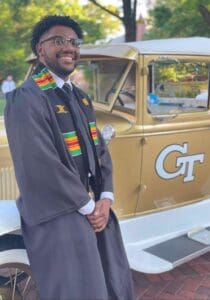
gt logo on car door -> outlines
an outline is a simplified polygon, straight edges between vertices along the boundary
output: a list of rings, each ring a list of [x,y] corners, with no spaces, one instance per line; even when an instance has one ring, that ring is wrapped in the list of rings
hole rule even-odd
[[[196,162],[201,163],[205,162],[204,161],[204,154],[200,153],[201,154],[186,155],[182,155],[183,154],[187,154],[188,150],[188,143],[183,143],[183,145],[175,144],[170,145],[163,149],[158,156],[156,160],[155,166],[157,174],[162,178],[165,179],[172,179],[178,176],[183,176],[183,181],[185,182],[189,182],[194,180],[195,176],[193,173],[195,164]],[[165,161],[167,158],[172,152],[179,152],[181,155],[179,155],[176,159],[175,164],[176,168],[178,168],[176,172],[171,172],[165,169],[164,165]]]

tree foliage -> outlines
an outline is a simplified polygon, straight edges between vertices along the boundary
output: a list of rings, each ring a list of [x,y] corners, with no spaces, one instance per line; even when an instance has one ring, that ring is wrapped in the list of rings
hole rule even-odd
[[[16,81],[23,80],[28,66],[25,62],[26,57],[31,53],[30,40],[31,30],[35,23],[39,21],[43,16],[53,14],[68,15],[77,20],[82,27],[85,33],[84,40],[85,43],[92,43],[99,39],[105,39],[110,34],[119,29],[120,22],[118,21],[113,22],[113,16],[105,12],[101,13],[101,10],[93,4],[89,3],[85,6],[81,6],[78,0],[71,1],[67,0],[56,0],[52,1],[46,0],[8,0],[6,1],[0,0],[0,9],[1,13],[0,26],[0,37],[1,41],[0,56],[0,82],[9,74],[13,74]],[[110,6],[110,9],[115,10],[114,6]]]
[[[199,6],[199,10],[204,19],[209,26],[210,26],[210,10],[208,10],[208,8],[201,4]]]
[[[154,9],[149,12],[150,17],[149,18],[150,29],[145,36],[146,39],[161,38],[177,37],[200,36],[210,36],[210,28],[203,16],[200,9],[201,4],[208,9],[210,6],[209,0],[169,0],[171,1],[163,0],[157,0]]]
[[[137,0],[121,0],[122,8],[120,9],[115,8],[114,10],[107,6],[101,5],[100,1],[92,0],[88,0],[102,10],[109,13],[117,19],[118,19],[123,23],[125,30],[125,41],[127,42],[136,40],[136,24],[137,6],[139,1]],[[122,12],[122,17],[121,15]]]

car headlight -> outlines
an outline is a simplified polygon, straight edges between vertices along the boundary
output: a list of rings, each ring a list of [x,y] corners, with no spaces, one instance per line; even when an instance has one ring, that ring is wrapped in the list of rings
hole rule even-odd
[[[102,129],[101,132],[102,136],[104,139],[107,145],[109,143],[111,139],[115,136],[115,131],[114,127],[110,124],[106,124]]]

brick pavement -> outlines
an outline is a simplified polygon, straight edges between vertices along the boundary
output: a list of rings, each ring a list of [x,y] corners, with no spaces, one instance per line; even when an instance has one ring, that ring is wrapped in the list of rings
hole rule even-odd
[[[136,296],[136,300],[210,300],[210,252],[187,263],[180,266],[169,272],[158,274],[148,274],[132,271],[134,282],[135,292]],[[33,292],[26,300],[35,300],[37,299]]]
[[[136,298],[136,300],[151,300],[155,299],[160,300],[205,300],[210,299],[210,252],[185,264],[178,267],[171,271],[160,274],[148,274],[132,271],[133,276]]]

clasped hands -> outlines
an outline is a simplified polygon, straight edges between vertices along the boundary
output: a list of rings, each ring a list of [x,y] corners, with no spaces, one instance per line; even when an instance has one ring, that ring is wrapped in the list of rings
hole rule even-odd
[[[96,202],[94,211],[91,214],[87,215],[86,215],[88,220],[92,226],[95,232],[100,232],[105,229],[109,219],[110,208],[111,204],[111,200],[107,198],[105,198]]]

